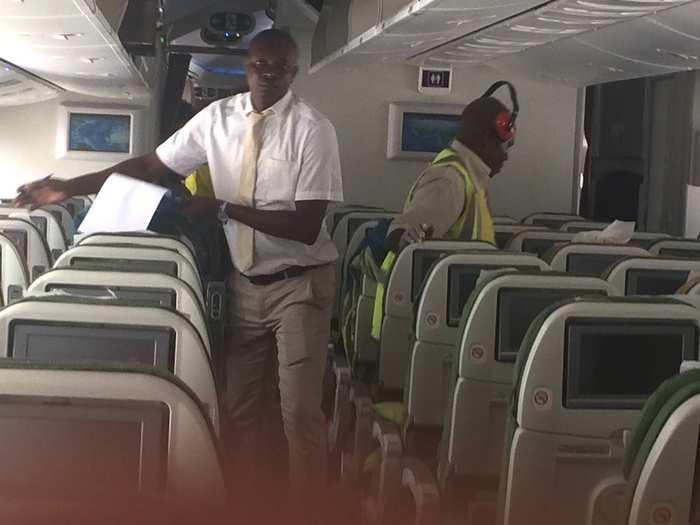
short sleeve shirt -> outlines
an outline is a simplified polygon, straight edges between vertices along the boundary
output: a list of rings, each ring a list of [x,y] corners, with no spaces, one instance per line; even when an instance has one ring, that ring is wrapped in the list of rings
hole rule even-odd
[[[258,163],[254,199],[254,207],[261,210],[294,210],[296,201],[315,200],[342,202],[343,196],[340,164],[335,129],[329,120],[290,91],[281,100],[266,110]],[[237,201],[248,115],[254,110],[248,92],[210,104],[156,149],[156,154],[165,165],[176,173],[185,176],[204,163],[208,162],[215,198],[231,202]],[[255,231],[255,250],[253,266],[247,271],[247,275],[264,275],[277,272],[291,266],[311,266],[332,262],[338,255],[326,229],[323,225],[316,241],[312,246]],[[223,227],[232,257],[237,225],[237,221],[230,221]]]

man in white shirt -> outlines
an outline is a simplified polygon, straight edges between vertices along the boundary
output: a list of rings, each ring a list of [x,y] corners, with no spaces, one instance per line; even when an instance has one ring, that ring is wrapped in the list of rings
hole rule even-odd
[[[338,255],[322,223],[328,202],[343,199],[337,140],[334,128],[326,118],[288,90],[298,70],[296,43],[285,33],[276,29],[261,32],[251,42],[246,67],[250,91],[209,105],[150,154],[121,163],[109,169],[70,180],[47,178],[18,188],[18,206],[39,206],[75,195],[96,193],[110,174],[116,172],[147,181],[158,181],[169,169],[184,176],[205,162],[209,164],[216,199],[193,197],[182,211],[194,220],[218,220],[222,221],[235,269],[230,277],[229,317],[233,339],[228,346],[225,405],[231,424],[231,441],[225,444],[239,459],[250,460],[255,455],[266,359],[277,349],[282,418],[289,447],[292,499],[301,503],[317,496],[325,475],[325,422],[321,409],[322,380],[325,368],[335,276],[332,263]],[[243,464],[235,463],[239,473]]]

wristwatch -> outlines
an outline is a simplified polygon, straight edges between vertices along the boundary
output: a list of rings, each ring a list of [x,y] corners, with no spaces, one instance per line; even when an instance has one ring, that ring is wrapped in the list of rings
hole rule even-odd
[[[226,209],[229,202],[223,201],[219,207],[216,216],[219,221],[223,224],[227,223],[229,219]]]

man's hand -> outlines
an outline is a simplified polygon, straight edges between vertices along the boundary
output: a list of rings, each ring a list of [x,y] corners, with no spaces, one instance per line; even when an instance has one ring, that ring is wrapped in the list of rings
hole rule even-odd
[[[67,182],[61,179],[53,179],[51,174],[43,179],[27,184],[20,186],[17,190],[18,194],[14,201],[15,207],[28,207],[33,210],[44,205],[50,204],[63,201],[69,197]]]
[[[422,224],[417,226],[407,225],[404,230],[399,242],[399,248],[400,250],[411,244],[422,242],[427,238],[431,238],[433,231],[433,227],[427,224]]]
[[[218,200],[211,198],[196,196],[192,196],[183,200],[180,211],[190,222],[215,222],[217,219],[217,214],[222,202]]]

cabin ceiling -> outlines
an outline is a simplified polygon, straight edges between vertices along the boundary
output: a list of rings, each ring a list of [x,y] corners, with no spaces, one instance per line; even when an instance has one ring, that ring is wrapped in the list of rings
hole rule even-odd
[[[508,73],[518,73],[542,81],[560,83],[575,87],[605,82],[700,68],[700,0],[557,0],[546,2],[539,0],[499,0],[486,4],[481,0],[383,0],[364,2],[357,0],[339,0],[334,2],[336,15],[322,12],[314,41],[326,46],[326,54],[316,49],[312,73],[335,64],[346,66],[376,63],[400,63],[404,64],[465,67],[486,65]],[[342,25],[337,13],[340,5],[345,5],[347,25]],[[348,38],[338,46],[332,38],[344,31]]]

